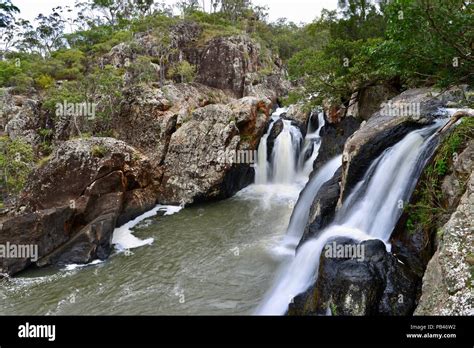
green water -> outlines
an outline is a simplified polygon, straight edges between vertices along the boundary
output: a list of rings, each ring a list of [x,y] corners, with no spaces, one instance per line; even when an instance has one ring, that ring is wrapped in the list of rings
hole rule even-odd
[[[271,250],[278,244],[286,230],[297,190],[284,197],[259,197],[251,190],[229,200],[187,208],[174,215],[149,218],[135,227],[134,235],[142,239],[154,238],[153,244],[131,249],[131,253],[115,253],[104,262],[84,267],[58,269],[52,268],[29,270],[13,278],[0,281],[0,314],[7,315],[161,315],[225,315],[252,314],[270,286],[282,256],[278,256]]]

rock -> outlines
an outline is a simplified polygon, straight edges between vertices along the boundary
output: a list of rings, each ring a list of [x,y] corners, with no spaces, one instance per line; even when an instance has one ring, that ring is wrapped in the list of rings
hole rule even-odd
[[[360,122],[356,119],[352,117],[345,117],[337,123],[326,123],[320,132],[321,141],[321,145],[318,156],[313,164],[313,172],[318,170],[331,159],[338,155],[342,154],[347,139],[355,133],[360,127]]]
[[[423,280],[422,294],[414,315],[473,315],[472,281],[473,267],[472,260],[473,230],[474,226],[472,217],[474,213],[474,176],[472,172],[466,190],[456,210],[441,230],[442,236],[438,249],[428,264]]]
[[[147,86],[134,86],[124,90],[124,100],[122,104],[122,111],[113,122],[113,128],[118,139],[123,140],[146,154],[156,166],[163,163],[171,136],[181,124],[189,119],[193,110],[206,105],[218,103],[226,103],[230,100],[221,91],[198,84],[176,84],[164,87],[160,89]]]
[[[276,138],[279,136],[283,129],[283,123],[282,119],[278,119],[278,120],[274,122],[273,126],[268,136],[267,141],[267,157],[268,159],[272,159],[272,155],[275,142]]]
[[[188,204],[204,200],[210,200],[228,197],[253,181],[253,170],[248,163],[232,163],[237,156],[238,151],[250,151],[245,154],[253,154],[257,147],[258,141],[263,132],[271,107],[271,102],[267,100],[262,101],[251,97],[225,105],[210,105],[196,110],[192,115],[192,119],[185,123],[172,135],[164,165],[164,172],[163,179],[160,189],[159,201],[168,204]]]
[[[38,258],[45,256],[68,241],[71,235],[74,216],[74,210],[68,206],[53,208],[26,214],[9,218],[3,221],[0,225],[0,245],[7,245],[7,243],[19,246],[37,246],[38,250]],[[29,258],[0,258],[0,273],[13,275],[21,271],[36,261]]]
[[[384,243],[378,240],[369,240],[359,243],[346,238],[337,238],[327,243],[321,255],[317,282],[305,292],[297,296],[290,306],[289,314],[298,315],[325,315],[329,313],[333,315],[359,316],[364,315],[410,315],[414,309],[414,291],[416,291],[416,277],[391,254],[386,251]],[[348,248],[353,251],[359,251],[359,254],[336,256],[327,253],[334,246]]]
[[[388,85],[377,85],[373,86],[370,86],[363,89],[351,97],[350,105],[347,111],[346,117],[350,116],[364,120],[368,120],[374,113],[380,109],[382,103],[383,103],[399,94],[399,91],[392,86]]]
[[[287,94],[290,87],[283,64],[279,59],[275,59],[268,53],[262,51],[259,44],[246,35],[239,35],[228,37],[218,37],[207,42],[198,65],[198,75],[196,81],[208,86],[224,90],[230,95],[237,98],[251,96],[261,99],[270,99],[274,105],[279,97]]]
[[[0,108],[2,108],[1,123],[3,123],[5,132],[12,140],[20,140],[32,146],[37,146],[41,141],[40,137],[37,133],[37,129],[41,128],[41,118],[39,115],[39,104],[37,100],[24,97],[25,96],[15,96],[11,95],[6,91],[0,103]]]
[[[234,36],[230,37],[219,37],[215,38],[208,43],[199,65],[197,81],[208,86],[221,89],[238,98],[244,97],[245,79],[247,74],[257,72],[260,65],[259,58],[260,50],[260,46],[256,44],[246,36]]]
[[[337,204],[340,192],[340,183],[342,175],[342,168],[339,168],[331,179],[322,185],[315,198],[314,199],[310,209],[308,221],[301,239],[298,246],[299,249],[308,239],[315,238],[319,235],[319,233],[333,221],[336,211]]]
[[[348,196],[352,188],[362,177],[374,159],[378,156],[387,148],[395,144],[409,132],[414,129],[429,124],[436,118],[440,116],[439,108],[445,105],[456,94],[448,92],[438,93],[434,89],[420,88],[405,91],[385,104],[381,109],[371,116],[367,123],[351,136],[345,144],[343,155],[343,170],[341,200]]]
[[[313,113],[304,111],[304,104],[302,103],[296,103],[298,104],[293,104],[288,107],[288,109],[285,114],[288,119],[294,120],[298,122],[298,123],[306,126],[307,129],[307,125],[310,120],[317,123],[318,119],[317,115],[317,111],[313,116]],[[317,125],[313,124],[313,129],[317,129]]]
[[[21,195],[19,204],[24,208],[4,219],[0,237],[16,244],[39,244],[39,260],[34,261],[39,267],[50,264],[87,263],[96,258],[104,259],[110,254],[113,229],[119,224],[132,219],[153,207],[156,202],[158,186],[153,177],[153,172],[149,159],[123,142],[112,138],[92,138],[66,141],[56,149],[47,163],[37,169],[31,174]],[[2,267],[4,273],[15,274],[29,265],[31,261],[20,260]],[[30,231],[25,234],[19,231]]]

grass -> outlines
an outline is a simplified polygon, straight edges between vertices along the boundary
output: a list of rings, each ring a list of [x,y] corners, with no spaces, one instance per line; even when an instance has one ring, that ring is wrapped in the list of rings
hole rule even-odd
[[[406,211],[408,215],[406,226],[409,233],[414,232],[419,227],[425,231],[431,231],[436,229],[443,219],[443,215],[451,214],[451,207],[448,207],[446,200],[441,187],[443,180],[447,175],[451,174],[454,163],[460,153],[466,148],[469,141],[474,138],[474,118],[463,118],[461,122],[441,143],[432,162],[426,168],[421,178],[413,195],[415,203],[406,206]],[[461,188],[464,188],[468,179],[467,177],[461,179]]]
[[[92,157],[101,158],[105,157],[108,152],[108,150],[105,146],[101,145],[94,145],[91,150]]]

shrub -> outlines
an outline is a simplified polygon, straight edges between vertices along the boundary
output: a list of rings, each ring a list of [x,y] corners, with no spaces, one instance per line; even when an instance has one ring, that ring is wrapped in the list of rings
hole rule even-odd
[[[34,159],[32,146],[20,140],[12,140],[8,137],[4,136],[0,138],[0,167],[1,175],[0,179],[7,194],[16,194],[20,192],[24,185],[29,174],[33,167],[33,159]]]

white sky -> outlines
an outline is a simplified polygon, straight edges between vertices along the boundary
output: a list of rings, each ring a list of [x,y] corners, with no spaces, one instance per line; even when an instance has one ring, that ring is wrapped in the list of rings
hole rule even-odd
[[[270,20],[273,21],[279,18],[285,17],[296,23],[304,22],[308,23],[318,16],[323,8],[332,10],[337,8],[337,0],[253,0],[254,5],[267,5],[270,9]],[[13,0],[12,2],[21,10],[20,17],[32,21],[40,13],[49,14],[52,8],[58,6],[64,6],[68,5],[73,7],[76,0]],[[166,3],[171,4],[177,0],[165,0]]]

